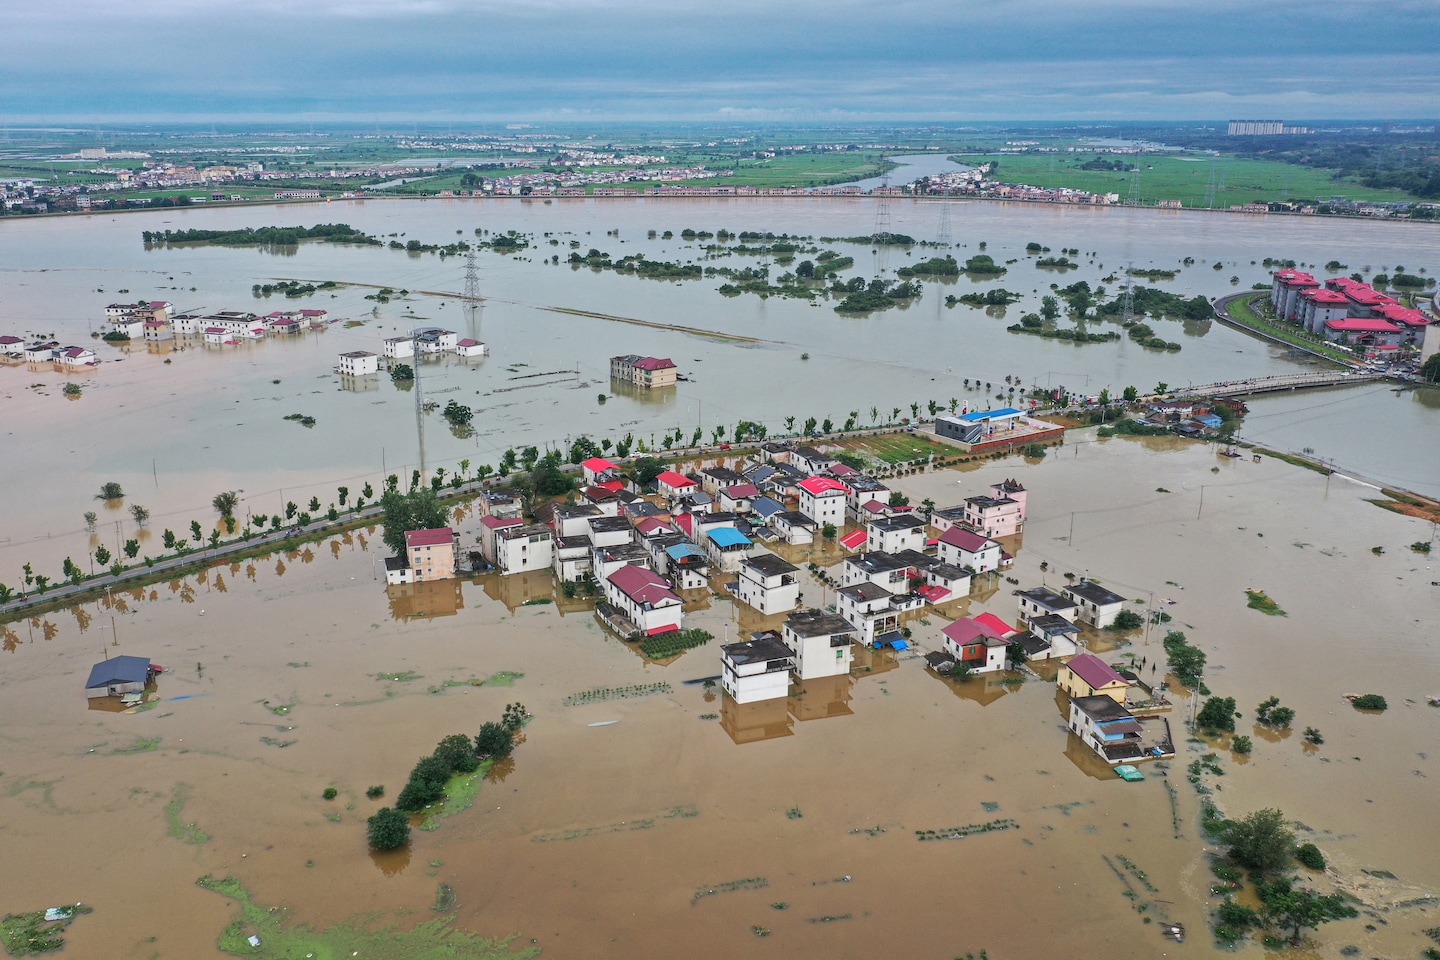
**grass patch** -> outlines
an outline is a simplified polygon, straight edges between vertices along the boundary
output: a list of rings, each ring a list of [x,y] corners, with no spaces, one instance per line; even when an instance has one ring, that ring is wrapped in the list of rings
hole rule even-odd
[[[56,919],[46,920],[47,910],[40,910],[7,915],[0,920],[0,942],[10,956],[19,957],[42,954],[63,949],[64,945],[63,933],[76,916],[93,912],[91,908],[80,903],[73,907],[57,908]]]
[[[511,948],[515,937],[487,938],[451,928],[451,916],[433,918],[405,931],[396,925],[376,926],[373,913],[321,930],[293,921],[289,908],[265,906],[254,902],[236,878],[215,879],[206,875],[196,882],[199,886],[238,902],[240,914],[222,931],[217,944],[222,953],[265,960],[290,960],[307,956],[326,959],[357,956],[375,960],[527,960],[541,953],[538,947]],[[253,934],[261,940],[259,948],[250,946],[247,939]]]
[[[1280,460],[1284,462],[1328,476],[1333,472],[1321,464],[1304,457],[1280,452],[1261,447],[1255,447],[1254,452]]]
[[[839,445],[863,454],[867,454],[891,466],[916,461],[927,461],[932,454],[942,457],[956,453],[955,448],[921,434],[905,432],[850,438],[840,441]]]
[[[135,754],[156,751],[160,745],[162,738],[158,737],[143,738],[137,737],[131,744],[113,749],[111,753],[117,755]]]
[[[524,677],[524,673],[511,671],[498,671],[483,682],[492,686],[502,686],[506,687],[513,686],[516,680]]]
[[[178,782],[172,790],[172,798],[163,808],[169,836],[189,844],[200,845],[209,841],[210,837],[199,828],[195,822],[187,822],[182,819],[182,814],[188,799],[189,786]]]
[[[1245,592],[1248,599],[1247,606],[1272,616],[1286,616],[1285,611],[1279,607],[1277,603],[1261,590],[1246,589]]]
[[[649,637],[641,641],[640,648],[645,656],[653,660],[661,660],[676,656],[693,648],[704,644],[713,638],[712,634],[700,629],[685,629]]]
[[[424,678],[420,674],[407,670],[408,671],[381,673],[372,675],[375,679],[380,680],[398,682],[410,682]]]
[[[1330,345],[1328,341],[1312,339],[1298,332],[1294,326],[1272,322],[1260,316],[1253,308],[1252,304],[1265,295],[1259,294],[1252,297],[1241,298],[1228,302],[1226,309],[1231,318],[1254,329],[1296,346],[1302,347],[1339,363],[1350,365],[1355,359],[1351,353]]]
[[[261,743],[267,745],[283,749],[298,742],[298,739],[282,740],[268,736],[264,736],[259,739]]]
[[[964,839],[969,836],[984,833],[1003,831],[1011,829],[1018,829],[1018,823],[1012,819],[1006,818],[986,822],[936,830],[915,830],[916,838],[922,841]]]
[[[444,798],[439,808],[432,812],[432,816],[442,818],[450,817],[471,807],[478,794],[482,781],[494,764],[494,760],[484,760],[472,773],[458,773],[451,777],[444,789]]]
[[[707,897],[746,890],[758,890],[767,888],[769,884],[767,879],[763,877],[753,877],[739,880],[725,882],[697,890],[692,897],[691,905],[694,905]]]

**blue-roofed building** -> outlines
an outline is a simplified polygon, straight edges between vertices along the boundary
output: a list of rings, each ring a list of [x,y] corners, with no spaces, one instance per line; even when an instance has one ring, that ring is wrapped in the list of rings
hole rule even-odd
[[[777,514],[784,512],[786,508],[782,502],[770,496],[761,496],[754,499],[751,504],[752,513],[761,520],[768,521]]]
[[[129,656],[121,655],[98,663],[93,666],[85,687],[86,698],[96,698],[142,692],[156,672],[148,657]]]
[[[710,563],[709,557],[704,549],[691,542],[681,542],[665,547],[664,552],[668,567],[668,574],[680,590],[701,589],[707,586]]]
[[[959,415],[939,415],[934,420],[935,433],[939,436],[969,444],[980,443],[998,433],[1004,433],[1014,428],[1024,415],[1021,410],[1009,407],[996,410],[976,411]]]
[[[1223,426],[1224,421],[1218,416],[1212,413],[1203,413],[1194,416],[1192,419],[1202,424],[1211,429],[1218,429]]]
[[[735,572],[739,570],[741,561],[753,551],[755,545],[747,536],[730,527],[718,527],[706,531],[703,538],[712,567],[722,572]]]

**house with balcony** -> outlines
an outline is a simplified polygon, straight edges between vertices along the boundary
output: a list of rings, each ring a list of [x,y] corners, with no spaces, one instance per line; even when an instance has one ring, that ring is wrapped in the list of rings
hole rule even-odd
[[[721,687],[734,701],[741,704],[787,697],[790,685],[790,674],[794,664],[793,655],[789,647],[774,633],[764,633],[744,642],[726,644],[721,647]]]
[[[1059,616],[1072,623],[1078,618],[1079,606],[1075,601],[1047,587],[1042,586],[1025,590],[1017,590],[1013,592],[1017,599],[1019,618],[1022,625],[1027,624],[1036,617]]]
[[[849,487],[840,481],[829,477],[812,476],[797,483],[799,509],[819,525],[832,524],[838,527],[844,525]]]
[[[495,530],[496,548],[495,565],[500,573],[507,575],[552,568],[554,559],[554,532],[547,525],[535,523],[506,526]]]
[[[855,630],[857,642],[868,646],[889,635],[899,636],[903,616],[924,607],[925,600],[917,593],[895,594],[872,582],[863,581],[840,589],[836,593],[836,608],[841,617]]]
[[[583,488],[579,494],[579,502],[597,507],[605,517],[618,517],[621,512],[621,499],[619,494],[605,486],[591,485]]]
[[[773,554],[765,553],[746,557],[739,563],[739,580],[726,586],[736,598],[766,616],[793,610],[799,605],[800,584],[797,577],[798,567]]]
[[[665,572],[679,590],[695,590],[707,588],[710,569],[710,560],[708,554],[696,544],[677,538],[679,542],[671,543],[665,546],[662,552]]]
[[[642,389],[654,389],[676,385],[678,376],[678,368],[670,358],[643,357],[636,355],[623,355],[610,358],[610,374],[612,379],[630,383]]]
[[[1129,763],[1145,758],[1141,723],[1121,704],[1107,696],[1084,696],[1070,699],[1068,720],[1070,730],[1109,764]]]
[[[1088,580],[1081,580],[1062,587],[1062,593],[1077,604],[1079,621],[1100,629],[1110,626],[1124,607],[1127,599],[1104,588],[1098,583]]]
[[[603,582],[607,601],[622,612],[642,633],[648,636],[679,630],[683,619],[682,600],[664,579],[646,567],[625,565],[607,576]]]
[[[585,487],[611,483],[617,481],[623,486],[623,478],[616,464],[603,457],[594,457],[586,460],[581,464]]]
[[[659,474],[655,480],[657,492],[664,498],[672,503],[697,491],[700,487],[695,481],[688,477],[673,471],[668,470]]]
[[[887,515],[888,504],[892,491],[883,482],[864,475],[854,475],[844,481],[848,490],[846,507],[851,517],[858,523],[866,523],[871,517]]]
[[[608,547],[631,543],[634,538],[634,530],[628,518],[617,516],[602,515],[588,519],[588,537],[594,547]]]
[[[744,477],[736,471],[724,466],[712,466],[699,471],[700,487],[713,498],[718,498],[722,490],[728,487],[746,482]]]
[[[436,327],[420,329],[414,339],[421,355],[430,355],[456,352],[460,338],[456,332]]]
[[[1055,615],[1031,616],[1028,622],[1028,630],[1019,638],[1028,660],[1045,660],[1075,656],[1081,649],[1079,628],[1062,616]]]
[[[794,657],[794,674],[801,680],[849,674],[853,659],[854,628],[840,615],[813,609],[790,614],[782,628],[781,639]]]
[[[713,526],[704,530],[702,542],[708,554],[713,568],[719,572],[733,573],[738,571],[742,562],[754,549],[753,541],[732,526]]]
[[[905,513],[871,520],[866,524],[867,537],[866,550],[871,551],[879,551],[893,554],[906,550],[924,551],[926,538],[926,522],[912,513]]]
[[[806,545],[814,542],[817,531],[817,523],[801,511],[790,510],[777,513],[771,519],[770,525],[779,538],[792,545]]]
[[[963,617],[952,622],[942,630],[942,647],[957,663],[966,667],[973,673],[997,672],[1006,668],[1009,641],[1006,632],[992,625],[992,621]]]
[[[1125,702],[1129,683],[1099,657],[1088,653],[1079,653],[1064,664],[1057,675],[1057,687],[1071,698],[1105,696],[1121,704]]]
[[[910,592],[910,579],[917,574],[910,561],[892,554],[876,551],[863,553],[845,559],[841,566],[840,581],[842,586],[850,586],[864,582],[870,582],[893,594],[902,594]]]
[[[979,574],[996,571],[1000,568],[1002,561],[1002,552],[999,544],[988,538],[959,526],[952,526],[943,533],[938,541],[937,554],[942,561],[964,568],[968,568]]]
[[[1026,515],[1026,490],[1017,481],[1008,479],[991,486],[989,495],[970,497],[964,501],[963,525],[983,536],[993,539],[1015,535],[1023,531]]]
[[[972,579],[971,574],[963,568],[943,562],[937,562],[919,571],[925,583],[915,591],[929,603],[938,605],[969,596]]]
[[[837,461],[832,457],[808,446],[798,446],[789,451],[788,463],[796,469],[812,476],[824,472]]]
[[[566,537],[582,536],[589,537],[591,521],[605,517],[599,507],[589,504],[570,504],[556,503],[550,513],[549,526],[553,529],[556,535]]]
[[[591,548],[592,576],[598,581],[602,581],[624,566],[638,566],[656,570],[660,569],[662,565],[643,545],[627,543],[615,546]]]

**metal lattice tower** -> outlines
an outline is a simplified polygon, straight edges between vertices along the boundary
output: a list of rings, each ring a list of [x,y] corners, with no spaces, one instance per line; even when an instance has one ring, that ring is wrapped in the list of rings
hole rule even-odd
[[[415,397],[415,404],[419,466],[422,483],[424,480],[426,461],[424,431],[424,401],[421,383],[420,342],[420,328],[412,330],[412,360],[414,376],[413,389]]]
[[[878,197],[873,238],[878,242],[881,237],[891,233],[891,221],[889,199],[888,194],[882,192]],[[889,183],[888,173],[882,177],[881,190],[888,191]]]
[[[1138,182],[1140,170],[1140,163],[1136,161],[1132,174],[1125,203],[1128,205],[1135,205],[1139,203],[1140,199],[1138,186]]]
[[[1133,263],[1127,263],[1126,274],[1126,284],[1123,297],[1122,322],[1127,322],[1133,319],[1134,313],[1133,305],[1134,301],[1134,289]]]
[[[471,338],[479,339],[478,318],[482,308],[475,251],[471,249],[466,255],[465,260],[463,306],[467,327],[467,332]]]
[[[1212,156],[1209,173],[1209,179],[1206,187],[1204,199],[1204,206],[1208,209],[1215,207],[1217,183],[1217,167],[1218,157]]]
[[[951,219],[951,205],[947,199],[940,201],[940,220],[937,235],[937,241],[949,244],[952,240]]]

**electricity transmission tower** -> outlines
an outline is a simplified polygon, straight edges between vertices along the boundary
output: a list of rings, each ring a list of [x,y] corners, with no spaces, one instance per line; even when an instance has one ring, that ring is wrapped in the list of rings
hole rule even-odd
[[[1205,192],[1204,201],[1204,206],[1208,209],[1213,209],[1215,205],[1217,185],[1217,175],[1218,157],[1212,156],[1210,164],[1209,177]]]
[[[940,204],[940,220],[937,235],[937,240],[942,243],[950,243],[952,239],[951,218],[951,205],[947,199],[941,199]]]
[[[415,396],[415,406],[419,463],[420,474],[423,482],[426,463],[424,429],[424,402],[421,381],[421,353],[420,342],[421,328],[416,328],[411,332],[413,374],[413,392]]]
[[[1128,322],[1133,319],[1134,313],[1133,303],[1134,299],[1134,288],[1133,263],[1127,263],[1126,274],[1126,283],[1123,297],[1122,316],[1122,322]]]
[[[479,339],[478,319],[482,307],[476,262],[476,253],[472,248],[465,257],[464,285],[463,302],[468,336],[474,339]]]
[[[1138,181],[1140,170],[1140,164],[1137,160],[1133,169],[1127,196],[1125,202],[1126,205],[1137,205],[1140,201],[1140,197],[1138,185]]]
[[[881,192],[877,199],[876,214],[873,238],[879,244],[891,231],[891,218],[888,191],[889,183],[888,172],[882,177]]]

